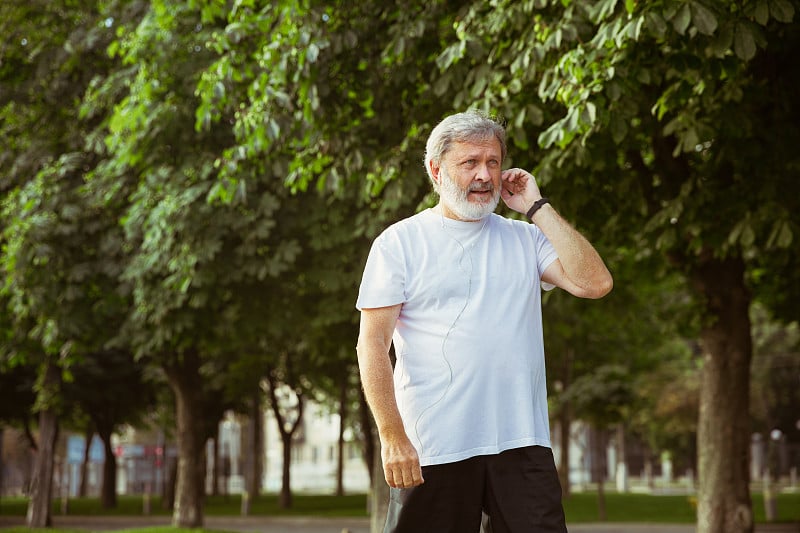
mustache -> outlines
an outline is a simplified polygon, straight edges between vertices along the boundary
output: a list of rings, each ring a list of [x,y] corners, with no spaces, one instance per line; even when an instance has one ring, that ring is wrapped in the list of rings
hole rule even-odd
[[[480,192],[493,191],[495,186],[490,182],[475,182],[470,184],[468,191],[471,192]]]

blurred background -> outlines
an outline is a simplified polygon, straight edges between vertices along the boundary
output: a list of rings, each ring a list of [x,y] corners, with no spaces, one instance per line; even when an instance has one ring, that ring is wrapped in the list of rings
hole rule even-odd
[[[208,496],[239,495],[243,511],[262,494],[275,494],[280,508],[292,508],[294,494],[372,494],[370,513],[379,514],[385,483],[373,473],[380,447],[359,384],[355,353],[358,317],[353,305],[366,255],[375,236],[390,223],[436,203],[422,165],[425,139],[434,125],[449,113],[475,107],[502,118],[508,129],[507,165],[530,169],[555,207],[593,241],[616,278],[613,294],[599,301],[578,301],[554,291],[543,298],[552,436],[567,505],[573,494],[592,494],[598,520],[607,519],[606,497],[621,494],[680,495],[700,531],[748,532],[753,519],[780,520],[779,498],[797,494],[800,459],[800,246],[800,156],[797,0],[596,1],[388,2],[102,0],[92,3],[35,0],[0,4],[0,244],[0,502],[22,497],[31,528],[48,524],[54,500],[87,497],[112,510],[121,495],[152,495],[173,511],[175,525],[200,526]]]

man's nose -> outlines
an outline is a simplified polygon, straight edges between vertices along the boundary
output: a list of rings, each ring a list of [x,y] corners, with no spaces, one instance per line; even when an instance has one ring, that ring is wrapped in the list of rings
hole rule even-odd
[[[476,180],[481,181],[491,181],[492,178],[491,173],[487,164],[483,164],[478,166],[478,171],[476,174]]]

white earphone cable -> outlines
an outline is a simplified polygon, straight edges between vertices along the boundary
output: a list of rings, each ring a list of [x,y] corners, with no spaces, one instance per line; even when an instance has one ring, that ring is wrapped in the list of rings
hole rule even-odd
[[[468,306],[472,292],[472,280],[474,269],[474,261],[472,255],[472,251],[479,240],[491,216],[486,217],[477,235],[472,243],[469,247],[469,251],[459,239],[449,231],[447,231],[443,215],[441,215],[442,230],[457,243],[461,251],[458,263],[458,268],[463,272],[461,265],[466,254],[469,259],[469,272],[467,272],[468,281],[467,286],[467,293],[463,304],[443,338],[441,346],[441,356],[447,368],[448,374],[448,379],[447,384],[439,398],[421,411],[414,423],[414,429],[417,441],[421,448],[423,445],[419,433],[419,423],[423,416],[440,403],[445,397],[451,388],[453,381],[453,368],[446,352],[446,345],[452,332]],[[423,455],[423,450],[420,449],[418,454]]]

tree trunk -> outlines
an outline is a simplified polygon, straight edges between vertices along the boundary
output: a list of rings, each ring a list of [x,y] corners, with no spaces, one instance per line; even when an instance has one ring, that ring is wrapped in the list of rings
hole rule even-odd
[[[347,397],[348,387],[347,378],[344,377],[340,386],[339,411],[339,422],[340,422],[338,435],[337,454],[336,491],[336,496],[344,496],[344,491],[343,475],[344,467],[344,449],[345,445],[344,434],[346,425],[347,409]]]
[[[206,469],[205,450],[205,441],[202,379],[199,373],[200,360],[195,352],[185,353],[180,363],[173,366],[165,366],[165,371],[176,398],[178,463],[177,470],[177,482],[172,523],[173,527],[192,528],[199,528],[203,526],[204,518],[205,478]]]
[[[595,449],[595,459],[593,463],[598,488],[597,492],[598,498],[597,502],[598,506],[598,520],[604,523],[607,519],[607,514],[604,487],[604,483],[606,475],[606,447],[605,430],[600,428],[596,428],[594,441]]]
[[[365,398],[363,387],[359,387],[359,410],[364,442],[364,459],[367,465],[370,479],[370,490],[368,504],[370,519],[370,533],[383,533],[387,516],[390,493],[390,489],[385,480],[380,449],[380,443],[372,416]]]
[[[90,424],[90,429],[87,429],[85,435],[85,446],[80,471],[80,480],[78,496],[85,498],[88,494],[88,467],[90,460],[90,452],[91,444],[95,433]]]
[[[558,474],[562,490],[562,498],[567,500],[571,495],[571,488],[569,475],[570,465],[570,446],[571,418],[568,406],[563,406],[559,416],[559,422],[560,442],[561,450],[558,470]]]
[[[220,464],[219,435],[219,430],[213,438],[213,456],[211,478],[212,476],[212,486],[211,493],[214,497],[220,494],[219,486],[220,478]]]
[[[168,510],[174,510],[175,506],[176,491],[178,472],[178,462],[176,457],[167,457],[165,453],[166,474],[165,479],[164,496],[162,500],[162,508]]]
[[[250,498],[256,498],[260,493],[260,489],[263,467],[263,420],[261,390],[259,386],[253,395],[251,407],[249,430],[249,468],[247,491]]]
[[[291,466],[292,437],[302,422],[304,403],[302,392],[296,389],[291,389],[297,403],[293,408],[296,412],[296,418],[292,421],[288,420],[284,413],[285,406],[281,406],[277,391],[277,381],[274,374],[274,369],[269,369],[266,376],[271,407],[275,416],[283,447],[282,485],[279,497],[279,504],[281,508],[288,509],[292,506],[291,478],[290,479]]]
[[[561,406],[559,414],[560,445],[561,450],[558,473],[562,489],[562,498],[567,500],[571,495],[570,474],[570,453],[571,419],[572,415],[570,401],[565,401]],[[571,386],[573,352],[572,348],[568,348],[565,353],[562,377],[563,382],[561,391],[566,390]]]
[[[629,492],[629,482],[628,484],[629,475],[627,461],[627,456],[625,438],[625,427],[623,423],[618,423],[616,430],[617,460],[615,476],[616,478],[616,484],[618,492]]]
[[[3,451],[4,429],[2,425],[0,425],[0,507],[2,504],[2,499],[4,491],[4,487],[3,482],[4,478],[5,466],[3,460]]]
[[[283,509],[288,509],[292,507],[293,501],[293,497],[291,489],[291,466],[292,434],[288,432],[282,432],[281,437],[283,445],[282,483],[279,498],[279,507]]]
[[[114,454],[111,442],[112,429],[98,429],[98,434],[104,446],[104,459],[102,485],[101,488],[101,506],[105,509],[117,508],[116,478],[117,470],[116,456]]]
[[[60,370],[53,362],[47,361],[44,370],[44,378],[42,382],[42,389],[39,393],[40,397],[44,396],[43,401],[44,408],[39,413],[39,431],[40,435],[36,455],[36,460],[30,490],[31,494],[27,511],[26,525],[30,528],[43,528],[52,526],[51,507],[55,452],[58,430],[58,422],[56,413],[53,405],[55,396],[58,392],[60,381]]]
[[[749,413],[749,385],[752,350],[751,327],[749,317],[749,294],[744,281],[744,264],[740,258],[721,259],[705,257],[691,273],[693,285],[704,301],[707,319],[701,333],[703,361],[698,428],[698,533],[753,533],[753,515],[748,485],[749,481],[748,463],[750,434]]]

